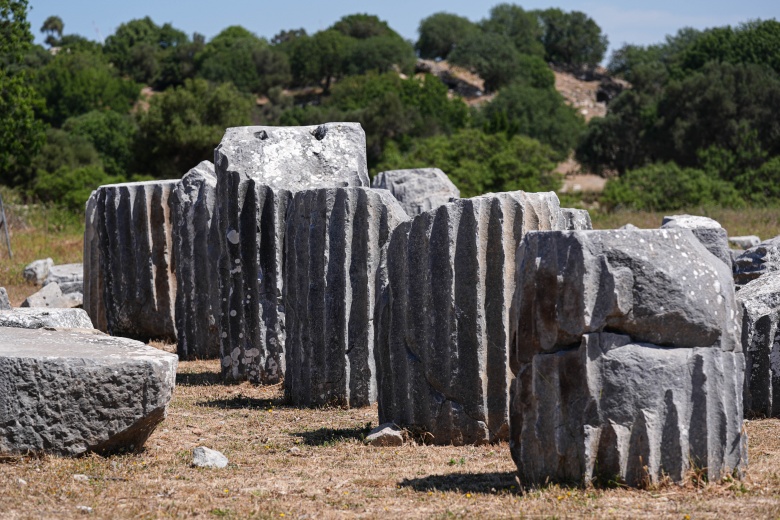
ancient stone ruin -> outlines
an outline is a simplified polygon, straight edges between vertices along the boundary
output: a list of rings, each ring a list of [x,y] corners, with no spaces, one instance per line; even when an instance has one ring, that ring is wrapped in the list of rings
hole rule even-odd
[[[307,190],[297,192],[290,203],[285,234],[284,302],[286,311],[286,348],[285,392],[291,404],[308,406],[330,404],[355,406],[367,406],[376,401],[376,370],[374,360],[374,306],[376,299],[376,276],[382,264],[383,250],[393,230],[409,217],[388,191],[360,187]]]
[[[292,194],[301,190],[326,188],[368,186],[364,132],[358,123],[329,123],[320,126],[300,127],[244,127],[228,129],[215,153],[219,232],[213,236],[219,243],[211,249],[218,257],[221,306],[220,337],[223,372],[227,377],[265,383],[278,383],[284,377],[285,327],[285,305],[283,299],[283,261],[285,221]]]
[[[519,191],[457,200],[420,215],[398,226],[391,236],[375,320],[379,415],[380,423],[393,422],[399,425],[425,429],[437,444],[484,443],[506,438],[508,418],[508,329],[509,309],[514,293],[514,256],[518,243],[529,230],[562,229],[563,221],[555,193],[526,193]]]
[[[113,335],[145,340],[154,339],[176,341],[174,309],[176,291],[169,198],[178,181],[167,180],[129,183],[102,186],[93,193],[94,202],[87,202],[87,228],[85,232],[85,297],[90,303],[84,306],[99,329],[105,313],[105,330]]]
[[[705,468],[710,481],[742,469],[747,461],[746,438],[742,431],[742,383],[745,364],[740,341],[740,325],[729,267],[715,259],[688,229],[666,229],[649,231],[540,232],[527,234],[517,252],[517,289],[512,314],[512,370],[516,377],[512,387],[510,448],[523,483],[563,482],[620,481],[633,486],[658,481],[664,474],[679,482],[691,468]]]
[[[729,241],[727,232],[718,222],[713,219],[707,217],[687,215],[675,215],[673,216],[665,216],[662,221],[661,229],[690,229],[699,241],[716,257],[723,261],[727,266],[731,267],[733,262],[732,256],[729,246]]]
[[[0,327],[0,455],[37,455],[48,453],[63,455],[79,455],[86,452],[109,453],[132,451],[140,449],[157,424],[164,419],[175,381],[177,362],[176,356],[131,340],[73,330],[29,330]]]

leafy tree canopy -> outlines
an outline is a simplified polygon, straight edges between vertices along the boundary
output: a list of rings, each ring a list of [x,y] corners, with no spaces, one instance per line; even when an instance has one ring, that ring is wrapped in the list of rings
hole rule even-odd
[[[565,12],[559,9],[549,9],[539,12],[539,17],[542,23],[543,31],[541,39],[544,46],[546,60],[561,65],[577,68],[586,67],[592,69],[602,61],[608,45],[607,37],[601,33],[601,29],[595,21],[580,11]]]
[[[492,92],[508,84],[520,74],[520,54],[514,46],[510,37],[499,33],[488,32],[486,33],[475,33],[465,38],[449,55],[449,61],[454,64],[463,66],[473,70],[484,80],[486,92]]]
[[[419,38],[415,44],[415,48],[419,53],[420,57],[428,59],[446,59],[452,50],[466,38],[480,30],[478,26],[466,18],[446,12],[440,12],[432,15],[422,20],[418,28]]]
[[[123,115],[113,111],[95,110],[66,120],[62,128],[71,135],[82,137],[90,142],[99,156],[105,170],[108,175],[129,177],[131,172],[133,157],[133,143],[138,129],[129,115]]]
[[[337,31],[349,37],[359,39],[365,39],[382,36],[394,36],[400,38],[400,36],[388,26],[387,22],[380,20],[376,15],[362,14],[355,14],[345,16],[335,23],[330,29]]]
[[[541,42],[542,28],[538,17],[535,13],[526,11],[519,6],[513,4],[503,3],[493,7],[488,18],[481,21],[480,25],[485,32],[501,35],[510,39],[519,53],[543,57],[545,53],[544,47]]]

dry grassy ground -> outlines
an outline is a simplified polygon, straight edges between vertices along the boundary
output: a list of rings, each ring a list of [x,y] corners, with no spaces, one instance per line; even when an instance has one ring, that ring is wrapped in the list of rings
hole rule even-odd
[[[744,481],[681,485],[665,484],[649,490],[570,488],[553,485],[538,489],[519,490],[507,443],[476,447],[439,447],[408,444],[399,448],[375,448],[363,445],[360,439],[376,421],[376,409],[301,409],[284,406],[281,388],[221,384],[217,361],[181,363],[168,418],[155,431],[142,453],[104,458],[92,455],[77,459],[46,457],[40,459],[16,458],[0,462],[0,519],[84,517],[105,518],[372,518],[376,517],[417,518],[577,517],[582,516],[632,518],[648,516],[664,518],[778,517],[780,508],[780,420],[750,421],[746,426],[750,437],[751,465]],[[224,470],[191,468],[191,450],[200,444],[222,451],[231,461]]]
[[[142,453],[104,458],[92,455],[77,459],[45,458],[11,458],[0,462],[0,519],[95,517],[100,518],[200,517],[205,518],[338,518],[391,516],[401,518],[581,517],[610,517],[711,518],[722,517],[763,518],[780,516],[780,420],[751,421],[745,424],[750,437],[750,466],[743,482],[723,482],[680,486],[667,484],[648,490],[548,487],[522,490],[517,485],[507,443],[477,447],[439,447],[408,444],[400,448],[373,448],[362,445],[361,438],[377,420],[376,409],[300,409],[284,406],[282,388],[222,384],[217,361],[181,363],[169,416],[152,435]],[[53,212],[44,217],[34,213],[23,219],[18,214],[9,218],[13,225],[14,260],[0,247],[0,286],[7,287],[15,305],[36,289],[21,279],[21,269],[33,259],[51,256],[57,264],[81,260],[81,230]],[[780,210],[719,211],[698,211],[719,220],[732,235],[755,233],[765,239],[780,234]],[[597,228],[617,227],[629,222],[641,227],[659,227],[663,213],[619,213],[608,215],[592,214]],[[191,468],[191,449],[201,444],[221,451],[229,457],[230,465],[222,471]]]

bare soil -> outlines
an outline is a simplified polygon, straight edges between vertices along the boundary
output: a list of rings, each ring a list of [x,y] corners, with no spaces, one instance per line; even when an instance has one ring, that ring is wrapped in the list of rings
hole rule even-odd
[[[362,438],[377,421],[376,408],[346,409],[333,408],[301,409],[285,405],[281,386],[264,387],[220,382],[218,361],[181,362],[168,418],[157,428],[141,453],[104,457],[90,455],[75,459],[52,457],[7,459],[0,463],[0,519],[57,518],[261,518],[419,518],[600,517],[715,518],[722,517],[763,518],[780,516],[780,420],[751,421],[745,424],[750,437],[751,465],[744,480],[685,485],[663,484],[647,490],[583,488],[551,485],[536,489],[520,489],[507,443],[475,447],[429,446],[409,442],[399,448],[376,448],[363,445]],[[231,460],[227,468],[220,470],[191,467],[191,450],[200,444],[221,451]]]

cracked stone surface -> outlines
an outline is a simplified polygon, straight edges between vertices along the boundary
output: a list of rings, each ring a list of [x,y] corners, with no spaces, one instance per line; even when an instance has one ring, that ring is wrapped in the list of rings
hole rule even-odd
[[[740,474],[747,464],[747,438],[742,429],[742,404],[741,395],[744,358],[742,353],[724,351],[718,348],[672,348],[633,342],[629,336],[607,333],[584,334],[578,347],[558,352],[537,354],[520,369],[512,388],[510,449],[522,483],[542,485],[548,482],[587,483],[593,480],[620,482],[633,486],[659,481],[666,475],[676,482],[684,479],[689,468],[704,468],[710,481],[717,482],[722,477],[736,472]]]
[[[174,270],[171,216],[169,199],[179,180],[161,180],[100,186],[95,193],[95,204],[93,220],[96,234],[89,223],[85,232],[85,250],[90,247],[89,258],[85,258],[85,283],[92,299],[86,309],[96,326],[101,323],[101,308],[105,311],[106,331],[113,335],[143,340],[157,340],[176,341],[175,314],[176,282]],[[95,255],[91,249],[94,244],[98,251]],[[102,287],[102,294],[94,295]]]
[[[83,293],[83,278],[84,268],[82,263],[65,264],[55,265],[50,267],[49,272],[44,282],[44,286],[53,283],[57,283],[64,294],[77,293]]]
[[[135,341],[72,330],[32,330],[0,327],[0,454],[53,454],[75,456],[88,452],[109,453],[139,450],[165,414],[174,387],[177,357]]]
[[[707,217],[687,215],[675,215],[673,216],[665,216],[663,219],[661,229],[690,229],[696,237],[713,255],[721,260],[726,265],[731,268],[733,264],[733,260],[729,245],[728,234],[717,221]]]
[[[320,126],[288,127],[270,127],[264,126],[229,128],[215,152],[215,167],[217,179],[217,224],[209,238],[210,256],[218,266],[220,293],[219,339],[223,373],[227,378],[269,384],[281,383],[285,372],[285,305],[283,295],[285,220],[288,206],[295,192],[310,189],[369,185],[365,152],[365,134],[358,123],[328,123]]]
[[[750,417],[780,417],[780,335],[778,329],[780,318],[780,272],[770,272],[744,285],[737,293],[737,301],[742,305],[742,344],[746,360],[744,403],[745,414]]]
[[[27,281],[38,285],[42,285],[49,273],[50,268],[53,266],[53,260],[50,258],[34,260],[23,269],[23,276]]]
[[[733,271],[735,283],[740,286],[744,285],[757,278],[767,273],[780,270],[780,236],[762,242],[756,246],[749,249],[738,255],[734,262],[734,267]]]
[[[175,187],[170,197],[173,246],[176,282],[175,319],[177,334],[177,351],[180,359],[213,359],[219,357],[219,326],[220,312],[218,274],[218,263],[211,252],[209,238],[212,232],[212,226],[216,227],[215,209],[216,205],[216,178],[213,162],[203,161],[189,171]]]
[[[83,308],[90,317],[95,328],[102,331],[107,331],[105,308],[103,301],[103,283],[102,260],[100,256],[100,250],[98,237],[97,206],[97,191],[93,191],[85,205],[85,223],[83,259],[84,263],[83,288]]]
[[[739,317],[730,270],[721,262],[716,261],[689,229],[662,229],[658,230],[625,230],[534,232],[527,234],[517,251],[517,288],[512,320],[515,354],[513,369],[530,360],[537,353],[567,349],[579,343],[583,334],[606,330],[627,334],[637,341],[680,347],[706,347],[717,345],[726,351],[741,350]]]
[[[284,288],[287,336],[286,349],[285,395],[293,405],[314,406],[330,404],[355,407],[367,406],[376,401],[376,369],[374,361],[374,307],[376,299],[377,274],[381,267],[383,250],[394,228],[409,219],[402,207],[388,191],[365,188],[332,188],[297,192],[291,201],[287,219]]]
[[[421,168],[419,169],[393,170],[378,173],[371,183],[372,188],[389,190],[393,196],[397,199],[407,214],[412,217],[424,212],[429,211],[460,197],[460,191],[452,182],[443,171],[437,168]]]
[[[386,270],[380,272],[377,309],[375,314],[379,423],[392,422],[404,427],[420,428],[432,434],[434,443],[456,445],[489,442],[508,438],[509,337],[509,311],[515,287],[515,252],[522,237],[532,229],[562,229],[563,224],[558,199],[554,193],[526,193],[518,191],[457,200],[420,215],[396,228],[391,237],[387,253]]]
[[[58,328],[69,328],[92,329],[93,325],[87,313],[82,309],[51,309],[29,308],[20,308],[11,310],[0,310],[0,327],[12,327],[32,329],[51,327]]]

